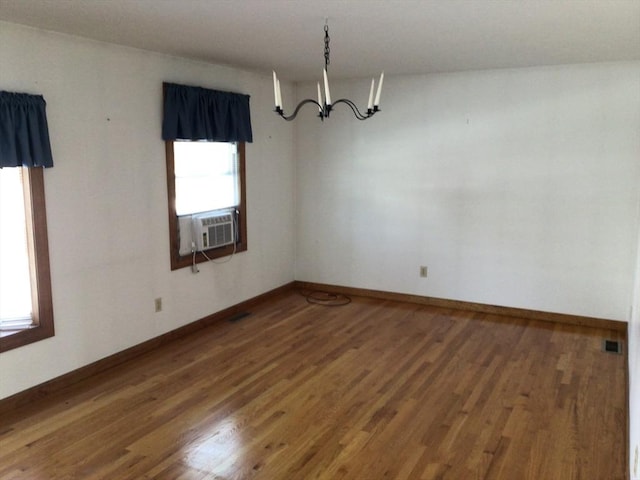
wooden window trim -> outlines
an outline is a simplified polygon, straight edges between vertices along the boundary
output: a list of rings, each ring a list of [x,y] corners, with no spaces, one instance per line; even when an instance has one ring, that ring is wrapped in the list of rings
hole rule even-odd
[[[180,255],[179,221],[176,211],[176,198],[173,141],[165,141],[168,202],[168,210],[170,249],[171,271],[192,266],[194,262],[193,254]],[[247,250],[246,191],[245,146],[245,142],[238,142],[238,164],[240,180],[240,203],[238,207],[238,219],[239,239],[236,243],[235,248],[236,253]],[[205,251],[210,260],[234,254],[234,245],[229,245]],[[194,259],[196,264],[208,261],[204,254],[197,252]]]
[[[24,168],[22,174],[27,177],[23,179],[23,184],[25,199],[25,209],[30,265],[32,296],[33,320],[34,326],[30,328],[13,332],[4,332],[0,340],[0,353],[54,336],[53,308],[49,257],[43,168]]]

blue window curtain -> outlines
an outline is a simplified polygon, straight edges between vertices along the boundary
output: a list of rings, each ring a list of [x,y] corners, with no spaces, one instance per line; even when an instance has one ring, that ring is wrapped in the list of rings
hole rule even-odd
[[[43,96],[12,92],[0,91],[0,167],[53,167],[53,162],[50,144],[46,114],[46,103]]]
[[[252,142],[252,133],[249,103],[249,95],[240,94],[169,83],[164,83],[164,115],[162,129],[162,140],[203,140],[223,142]]]

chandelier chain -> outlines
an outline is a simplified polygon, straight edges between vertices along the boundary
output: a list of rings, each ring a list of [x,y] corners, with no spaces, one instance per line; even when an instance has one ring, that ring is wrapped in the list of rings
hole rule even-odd
[[[328,69],[328,65],[330,64],[330,48],[329,44],[330,40],[329,33],[329,28],[327,23],[324,27],[325,35],[324,41],[325,45],[324,51],[325,63],[325,69]]]

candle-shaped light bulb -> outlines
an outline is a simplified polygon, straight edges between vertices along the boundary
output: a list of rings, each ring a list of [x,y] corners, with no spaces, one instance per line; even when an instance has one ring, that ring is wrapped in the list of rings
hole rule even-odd
[[[319,112],[322,112],[323,110],[322,104],[323,106],[322,97],[320,84],[318,81],[317,86],[317,93],[319,108]]]
[[[373,109],[374,89],[375,81],[376,80],[372,79],[371,84],[369,96],[368,101],[368,107],[367,105],[368,110],[372,110]]]
[[[324,82],[325,92],[325,101],[327,105],[331,105],[331,99],[329,87],[328,78],[326,68],[323,71]]]
[[[384,72],[382,72],[380,78],[378,86],[374,104],[376,107],[379,106],[381,93],[384,77]]]
[[[273,75],[274,93],[274,99],[276,110],[279,106],[278,99],[278,94],[277,87],[278,89],[277,82],[277,76],[275,71],[273,71]]]

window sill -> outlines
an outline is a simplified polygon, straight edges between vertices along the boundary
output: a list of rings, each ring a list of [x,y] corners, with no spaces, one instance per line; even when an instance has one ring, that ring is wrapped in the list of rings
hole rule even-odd
[[[26,327],[23,327],[11,329],[3,329],[5,330],[0,329],[0,338],[8,337],[9,336],[29,330],[34,329],[32,328],[37,328],[37,326],[30,326]]]
[[[43,325],[35,326],[18,330],[14,330],[0,331],[0,352],[3,352],[17,348],[28,344],[37,342],[54,336],[53,322],[49,325]]]

